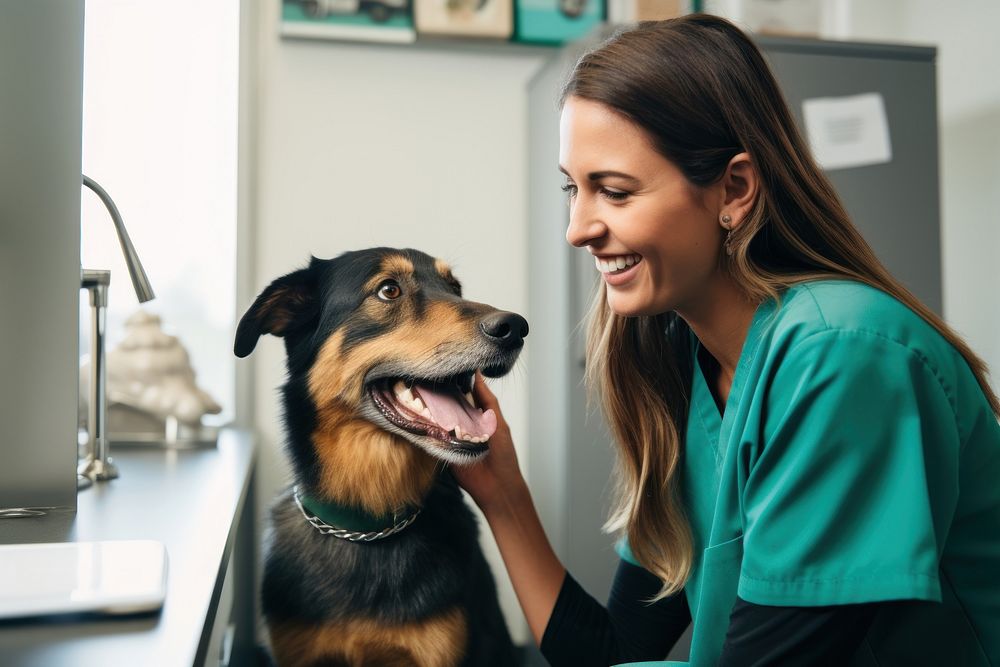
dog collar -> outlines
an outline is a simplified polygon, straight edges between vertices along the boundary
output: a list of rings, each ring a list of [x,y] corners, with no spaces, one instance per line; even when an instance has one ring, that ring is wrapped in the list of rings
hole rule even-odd
[[[412,524],[422,509],[418,507],[408,506],[391,514],[375,515],[350,507],[316,500],[301,492],[298,486],[294,486],[293,495],[296,504],[306,520],[321,534],[329,535],[354,542],[369,542],[385,538],[401,531]]]

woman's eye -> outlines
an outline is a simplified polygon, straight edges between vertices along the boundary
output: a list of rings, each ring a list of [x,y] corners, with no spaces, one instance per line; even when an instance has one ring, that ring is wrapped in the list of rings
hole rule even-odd
[[[397,299],[401,296],[401,289],[397,282],[393,280],[387,280],[380,285],[377,294],[380,299],[384,301],[389,301]]]
[[[621,201],[629,196],[629,192],[619,191],[605,187],[601,189],[601,191],[603,196],[608,199],[614,201]]]
[[[560,187],[562,191],[567,193],[569,197],[574,197],[577,193],[577,187],[571,183],[567,183]]]

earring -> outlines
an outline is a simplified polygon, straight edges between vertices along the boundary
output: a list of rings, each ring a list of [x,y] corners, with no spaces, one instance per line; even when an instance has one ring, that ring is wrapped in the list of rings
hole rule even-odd
[[[724,246],[727,256],[732,256],[733,250],[731,245],[732,231],[732,220],[731,216],[727,214],[723,214],[720,219],[722,226],[728,230],[724,244]]]

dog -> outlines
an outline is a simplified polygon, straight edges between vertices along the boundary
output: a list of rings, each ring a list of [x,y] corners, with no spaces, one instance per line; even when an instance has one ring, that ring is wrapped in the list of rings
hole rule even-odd
[[[262,603],[275,661],[282,666],[411,666],[428,667],[517,665],[518,658],[498,603],[493,576],[478,543],[478,525],[445,463],[468,464],[488,455],[488,439],[496,429],[496,414],[476,408],[471,394],[476,372],[497,378],[511,371],[529,328],[522,316],[463,299],[461,285],[445,262],[413,249],[374,248],[345,253],[333,259],[312,259],[307,267],[274,280],[257,298],[236,327],[235,355],[246,358],[264,333],[285,338],[288,378],[282,389],[287,449],[296,483],[278,497],[272,508],[265,544]]]

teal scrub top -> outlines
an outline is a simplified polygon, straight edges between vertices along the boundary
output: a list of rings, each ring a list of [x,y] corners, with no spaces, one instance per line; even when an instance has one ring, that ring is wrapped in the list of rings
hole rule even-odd
[[[718,663],[736,596],[758,605],[817,606],[896,600],[925,600],[933,603],[886,610],[877,617],[850,665],[1000,665],[1000,426],[966,361],[937,331],[896,299],[879,290],[846,279],[807,282],[785,290],[779,304],[769,299],[757,309],[743,347],[722,416],[697,362],[698,341],[692,337],[694,368],[681,478],[682,498],[693,535],[694,563],[684,590],[693,620],[690,666],[701,667]],[[621,557],[638,565],[623,539],[617,547]]]

